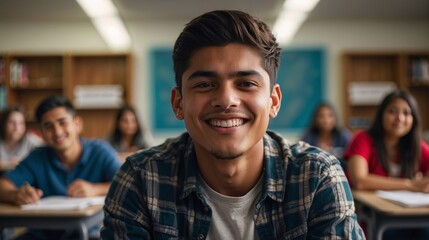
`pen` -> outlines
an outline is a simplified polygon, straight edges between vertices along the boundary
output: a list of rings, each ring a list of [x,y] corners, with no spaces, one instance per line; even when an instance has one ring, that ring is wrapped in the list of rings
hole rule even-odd
[[[24,183],[24,186],[28,186],[33,188],[26,180]],[[38,199],[35,203],[36,204],[40,203],[39,202]]]

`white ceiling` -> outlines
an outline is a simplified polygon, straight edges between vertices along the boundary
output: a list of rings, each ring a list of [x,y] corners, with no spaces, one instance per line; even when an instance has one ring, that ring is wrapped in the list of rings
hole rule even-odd
[[[284,0],[113,0],[125,22],[130,21],[188,21],[206,11],[218,9],[236,9],[246,11],[271,24],[277,15]],[[420,20],[429,21],[429,0],[321,0],[309,17],[308,21],[330,20],[339,21],[354,19],[399,21],[406,20]],[[89,19],[83,12],[77,3],[72,0],[0,0],[0,21],[89,21]]]

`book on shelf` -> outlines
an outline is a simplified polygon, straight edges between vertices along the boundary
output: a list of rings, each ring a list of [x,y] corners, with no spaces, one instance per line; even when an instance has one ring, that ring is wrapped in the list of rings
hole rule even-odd
[[[350,104],[354,106],[365,105],[371,105],[376,106],[380,103],[384,96],[397,88],[396,84],[394,82],[382,81],[373,82],[365,81],[361,81],[359,82],[350,82],[348,85],[348,93]]]
[[[7,95],[6,86],[2,85],[0,85],[0,110],[1,110],[5,109],[7,104],[6,103]]]
[[[391,201],[402,206],[409,207],[425,207],[429,206],[429,193],[413,192],[404,190],[392,191],[386,191],[378,190],[380,191],[376,191],[376,195],[381,198]]]
[[[13,87],[26,87],[29,85],[28,72],[27,65],[23,63],[18,62],[17,60],[13,60],[10,65],[10,85]]]
[[[91,206],[96,205],[100,205],[104,204],[105,196],[89,197],[79,198],[64,196],[50,196],[48,197],[42,198],[36,203],[21,205],[21,210],[77,210],[85,208]]]
[[[4,84],[5,84],[5,61],[2,59],[0,59],[0,86]]]
[[[412,81],[419,82],[423,82],[428,83],[429,81],[429,59],[425,58],[417,58],[412,60],[411,59],[410,70],[410,78]]]

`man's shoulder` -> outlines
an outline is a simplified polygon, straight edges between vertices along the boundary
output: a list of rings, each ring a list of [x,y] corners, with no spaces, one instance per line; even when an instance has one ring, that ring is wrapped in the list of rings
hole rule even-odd
[[[49,153],[54,151],[52,147],[46,145],[42,145],[42,146],[35,147],[35,148],[31,150],[27,156],[27,158],[32,158],[37,157],[41,155],[47,155]]]
[[[114,152],[114,148],[107,142],[105,140],[99,139],[91,139],[81,138],[80,140],[84,149],[97,150],[103,150],[101,151],[107,150],[111,152]]]
[[[327,152],[322,150],[319,148],[309,144],[303,141],[300,141],[290,146],[290,158],[291,162],[295,164],[326,165],[331,165],[338,162],[335,156]]]

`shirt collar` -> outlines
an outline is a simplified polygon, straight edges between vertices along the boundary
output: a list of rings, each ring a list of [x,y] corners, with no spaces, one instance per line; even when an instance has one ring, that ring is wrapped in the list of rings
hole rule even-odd
[[[263,199],[267,196],[278,202],[283,201],[285,190],[285,178],[287,162],[291,156],[290,151],[290,146],[283,137],[273,132],[267,131],[263,138],[264,146],[264,153],[263,186],[261,199]],[[186,142],[183,163],[185,180],[184,179],[181,199],[185,198],[194,192],[201,194],[199,183],[199,177],[196,159],[194,144],[190,135],[186,133],[181,136],[184,140]]]

